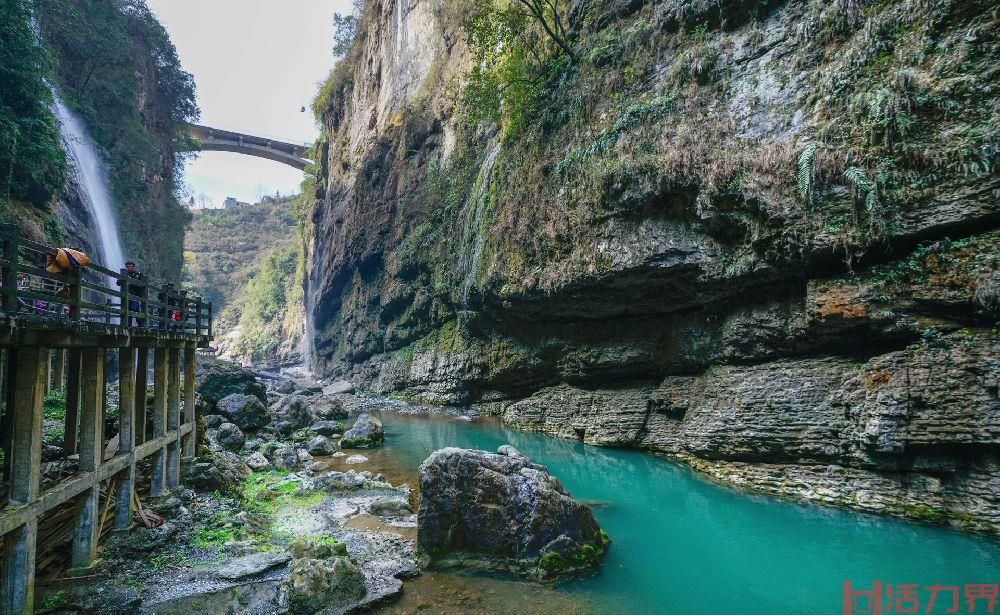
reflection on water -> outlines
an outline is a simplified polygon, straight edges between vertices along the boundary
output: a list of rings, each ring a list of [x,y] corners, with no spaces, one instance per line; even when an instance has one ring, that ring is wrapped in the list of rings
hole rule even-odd
[[[872,582],[934,584],[995,583],[1000,569],[1000,541],[935,527],[739,492],[704,481],[682,466],[636,452],[604,449],[509,429],[491,419],[463,420],[447,415],[382,414],[387,445],[363,453],[370,461],[348,466],[341,457],[331,460],[337,470],[357,469],[383,473],[392,484],[409,483],[416,498],[418,466],[432,451],[448,446],[492,450],[507,442],[549,469],[577,499],[587,502],[613,542],[600,571],[553,586],[450,571],[431,572],[404,584],[404,597],[384,612],[511,613],[772,613],[839,612],[843,580],[868,588]]]

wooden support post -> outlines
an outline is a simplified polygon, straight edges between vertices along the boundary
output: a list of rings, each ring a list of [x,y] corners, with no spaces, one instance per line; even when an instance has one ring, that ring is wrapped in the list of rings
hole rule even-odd
[[[2,477],[0,483],[5,484],[9,483],[12,440],[13,410],[14,405],[13,398],[14,385],[16,370],[16,351],[15,347],[9,347],[5,353],[3,377],[3,391],[5,402],[3,413],[0,417],[0,441],[5,461],[2,467]]]
[[[104,455],[103,428],[104,409],[102,405],[104,385],[104,349],[96,348],[88,348],[81,351],[82,372],[81,377],[80,438],[80,455],[79,468],[81,472],[95,472],[100,466]],[[99,484],[95,484],[81,494],[77,509],[76,522],[72,546],[71,569],[85,569],[90,567],[95,559],[99,535]]]
[[[44,395],[48,395],[51,389],[51,378],[52,356],[52,351],[46,350],[43,356],[42,367],[43,371]]]
[[[147,440],[146,426],[147,424],[147,406],[146,402],[147,392],[148,359],[149,355],[149,348],[138,348],[135,375],[135,429],[136,443],[141,444]]]
[[[154,371],[153,438],[161,438],[166,432],[167,397],[166,392],[167,379],[166,348],[156,347],[153,352],[154,358]],[[166,489],[166,448],[161,448],[153,454],[151,494],[157,496],[163,495]]]
[[[54,353],[53,380],[52,388],[59,390],[64,390],[64,371],[66,360],[66,349],[56,349]]]
[[[78,348],[68,350],[66,381],[66,411],[64,435],[64,452],[67,457],[77,452],[77,435],[78,415],[80,404],[81,362],[81,352]]]
[[[9,498],[12,504],[28,504],[38,498],[40,487],[41,437],[42,407],[45,386],[44,365],[49,349],[37,347],[22,347],[11,353],[10,361],[16,361],[11,394],[8,399],[13,403],[11,457],[7,462],[10,466]],[[37,528],[37,519],[32,519],[5,535],[2,587],[0,594],[0,613],[31,614],[33,607],[34,582]]]
[[[183,455],[187,458],[192,458],[196,455],[197,425],[195,405],[196,387],[195,377],[196,373],[196,346],[193,342],[185,346],[184,365],[184,423],[191,424],[193,429],[185,436]]]
[[[134,410],[135,398],[134,388],[135,378],[135,363],[136,351],[132,348],[119,348],[119,382],[120,448],[121,454],[129,454],[134,450],[135,440],[135,414]],[[123,530],[128,528],[131,523],[131,502],[135,472],[135,464],[131,463],[120,474],[118,478],[118,488],[116,496],[115,519],[115,528]]]
[[[167,431],[178,430],[180,423],[180,349],[172,346],[168,351],[168,364]],[[180,438],[178,437],[167,444],[167,467],[166,472],[168,489],[175,490],[179,486],[180,472]]]

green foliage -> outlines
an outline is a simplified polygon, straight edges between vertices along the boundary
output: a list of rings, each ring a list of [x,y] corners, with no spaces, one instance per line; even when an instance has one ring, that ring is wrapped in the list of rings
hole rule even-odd
[[[355,38],[358,24],[358,18],[352,15],[343,15],[339,13],[333,13],[334,34],[333,53],[334,57],[343,57],[351,47]]]
[[[304,267],[301,245],[298,241],[265,255],[243,292],[238,336],[234,342],[232,350],[236,355],[256,361],[276,355],[283,341],[294,347],[301,336],[304,320],[302,287]]]
[[[811,193],[812,165],[813,157],[819,146],[818,141],[811,141],[805,146],[798,159],[798,184],[800,196],[804,199],[808,200]]]
[[[189,212],[177,200],[174,173],[174,141],[186,137],[186,122],[197,119],[193,77],[181,69],[177,53],[166,32],[142,0],[110,0],[98,3],[87,0],[35,0],[43,40],[52,48],[56,62],[55,80],[67,103],[81,115],[91,136],[104,152],[122,233],[128,250],[146,273],[155,278],[176,278],[180,271],[184,229],[189,220]]]
[[[65,157],[60,145],[58,122],[49,109],[52,102],[52,95],[45,81],[51,71],[50,57],[36,42],[30,23],[30,7],[27,0],[6,0],[0,4],[0,202],[9,198],[25,200],[36,205],[45,205],[62,187],[65,171]]]
[[[463,24],[469,46],[475,61],[462,97],[464,114],[467,122],[473,124],[484,122],[502,125],[507,138],[513,139],[520,135],[532,118],[539,90],[545,83],[563,73],[575,58],[567,43],[552,37],[553,30],[558,37],[558,27],[539,19],[531,8],[525,13],[525,6],[533,1],[475,0],[470,15]],[[551,13],[558,22],[563,8],[560,2],[552,2]]]

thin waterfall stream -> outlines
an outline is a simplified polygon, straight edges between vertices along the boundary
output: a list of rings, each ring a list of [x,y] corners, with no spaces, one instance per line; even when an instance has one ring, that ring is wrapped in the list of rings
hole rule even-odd
[[[125,259],[115,217],[106,174],[103,163],[82,122],[65,104],[57,91],[53,88],[54,106],[53,110],[59,121],[62,140],[71,165],[77,172],[85,200],[95,224],[101,252],[101,264],[115,272],[124,267]]]

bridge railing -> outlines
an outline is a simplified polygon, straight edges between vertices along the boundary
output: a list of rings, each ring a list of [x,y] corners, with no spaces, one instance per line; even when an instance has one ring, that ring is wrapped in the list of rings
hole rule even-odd
[[[212,338],[212,304],[168,283],[156,284],[141,276],[133,276],[125,269],[116,272],[93,261],[82,267],[49,267],[55,260],[58,250],[24,237],[16,225],[0,225],[0,293],[3,310],[7,317],[32,322],[64,322],[123,326],[134,330],[182,333],[202,338]]]

